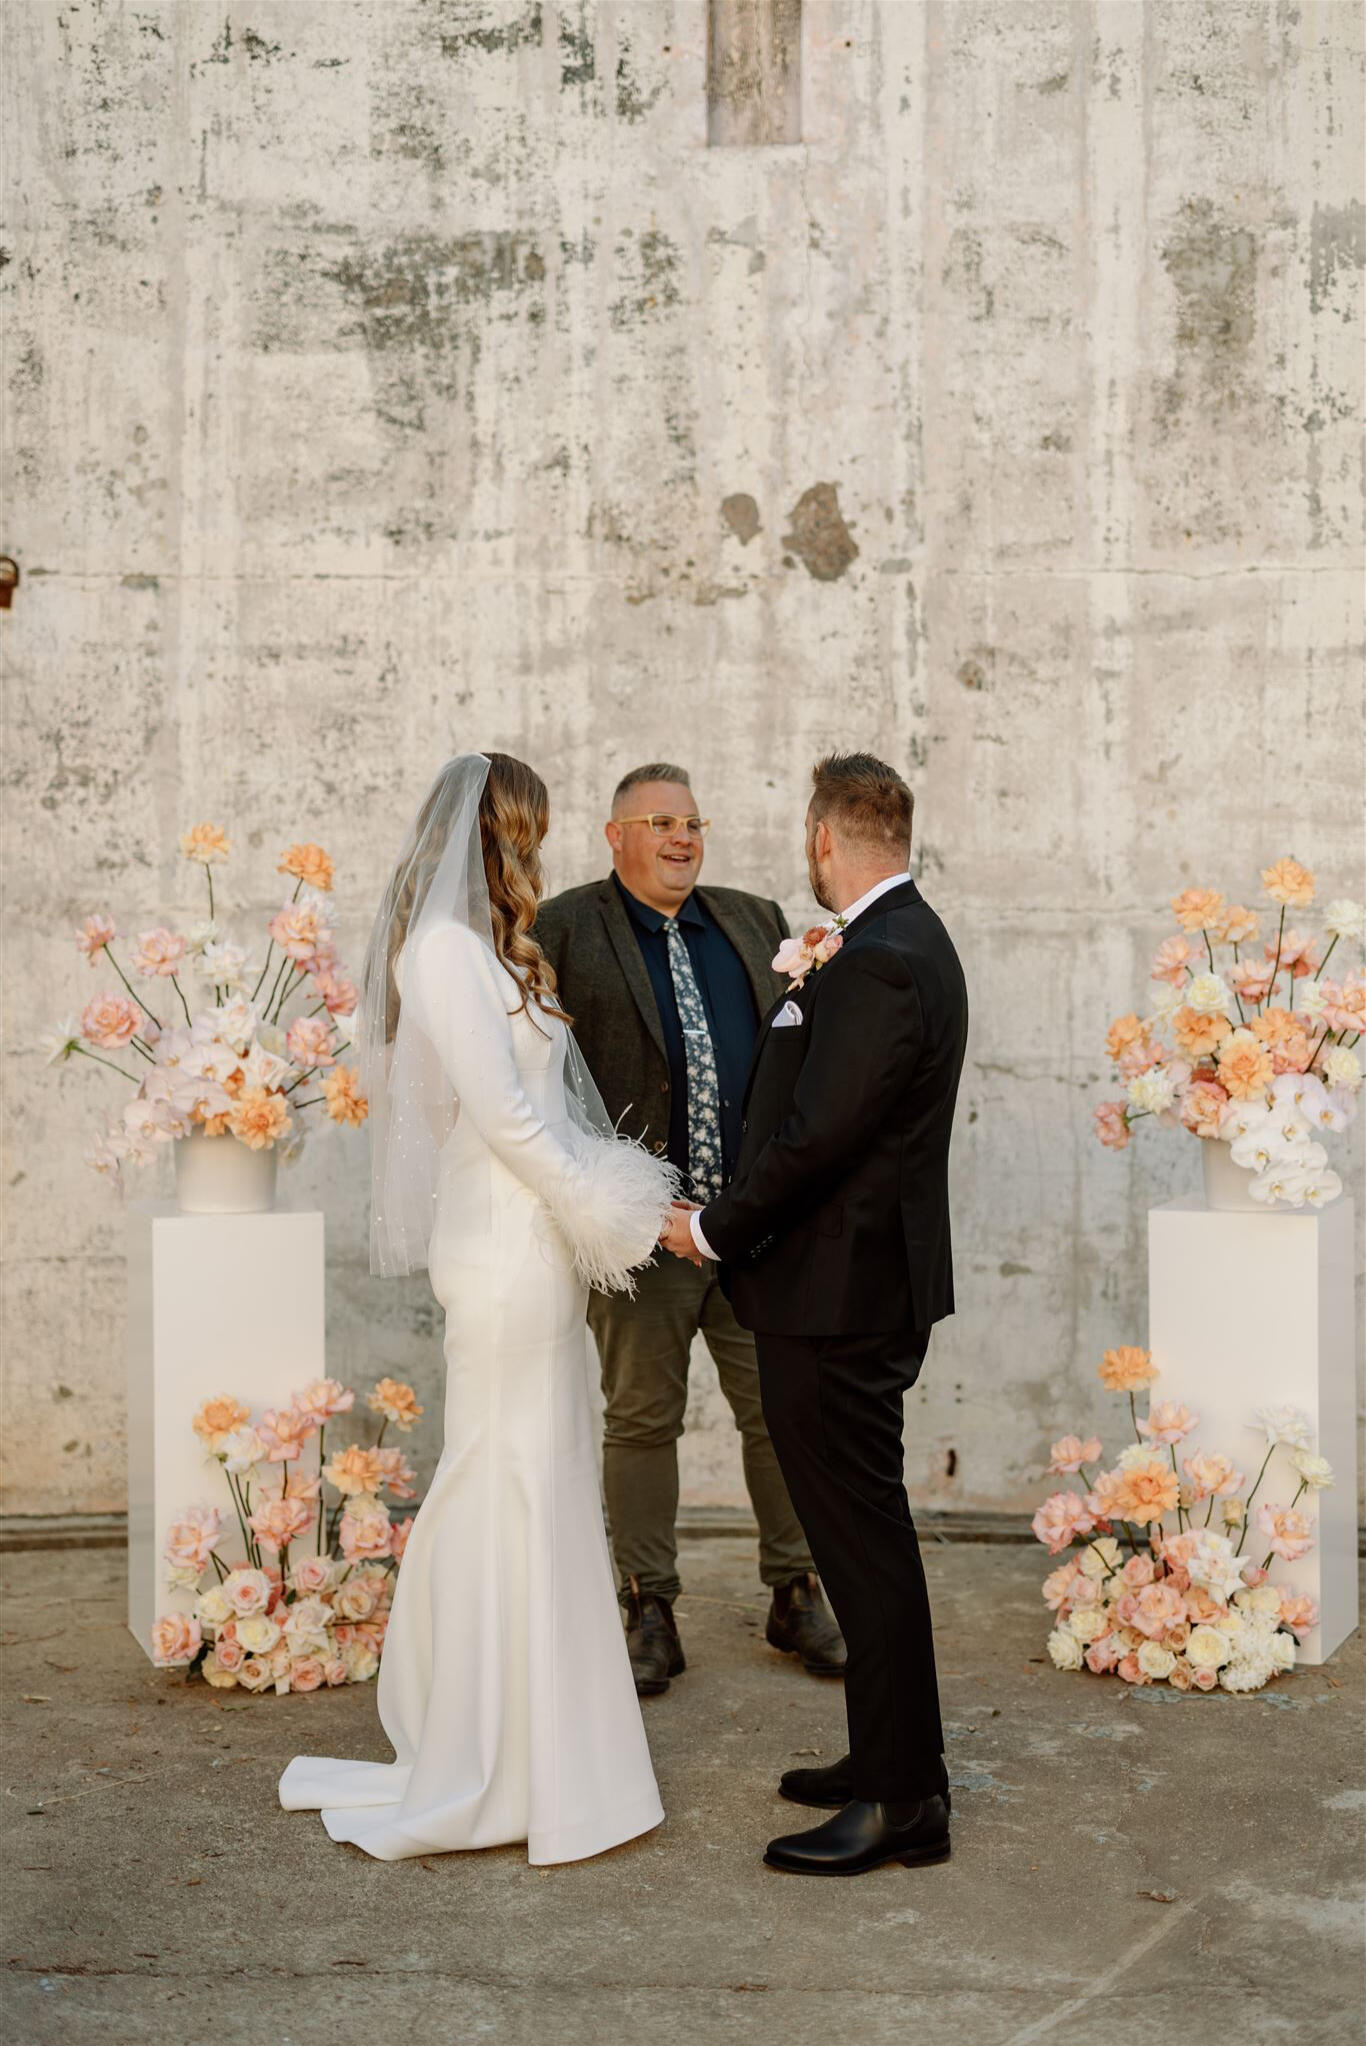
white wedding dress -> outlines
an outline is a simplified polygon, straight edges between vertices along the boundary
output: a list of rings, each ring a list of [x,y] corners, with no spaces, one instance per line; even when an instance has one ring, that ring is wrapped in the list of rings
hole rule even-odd
[[[428,1268],[446,1319],[445,1448],[402,1559],[378,1683],[378,1714],[397,1758],[391,1764],[301,1756],[286,1768],[278,1792],[286,1809],[319,1809],[329,1834],[383,1860],[526,1841],[532,1864],[560,1863],[594,1855],[654,1828],[663,1817],[632,1679],[605,1537],[588,1396],[585,1326],[587,1282],[617,1284],[650,1255],[670,1193],[663,1167],[637,1146],[585,1134],[566,1116],[566,1026],[534,1009],[514,1013],[521,988],[473,935],[451,927],[423,938],[410,965],[420,981],[427,1027],[461,1106],[444,1150]]]

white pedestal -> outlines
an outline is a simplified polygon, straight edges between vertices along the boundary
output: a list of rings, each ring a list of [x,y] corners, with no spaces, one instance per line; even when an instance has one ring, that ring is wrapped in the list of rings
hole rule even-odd
[[[186,1506],[202,1502],[216,1505],[231,1525],[232,1505],[220,1465],[208,1455],[190,1423],[204,1400],[218,1394],[234,1394],[253,1408],[285,1405],[294,1389],[325,1374],[323,1213],[273,1211],[238,1215],[186,1215],[171,1205],[146,1203],[130,1210],[128,1347],[129,1627],[147,1653],[153,1619],[164,1612],[193,1610],[193,1595],[167,1589],[162,1554],[168,1526]],[[239,1534],[229,1552],[240,1552]]]
[[[1305,1558],[1275,1565],[1273,1578],[1317,1599],[1322,1618],[1298,1649],[1303,1663],[1324,1662],[1358,1624],[1353,1259],[1355,1233],[1352,1203],[1343,1196],[1318,1213],[1214,1211],[1190,1196],[1167,1203],[1149,1213],[1149,1345],[1161,1376],[1152,1397],[1184,1401],[1201,1420],[1179,1455],[1190,1453],[1190,1443],[1231,1456],[1251,1487],[1266,1449],[1265,1437],[1252,1420],[1256,1407],[1290,1403],[1308,1414],[1316,1432],[1310,1446],[1329,1459],[1336,1475],[1332,1488],[1301,1499],[1299,1508],[1317,1522],[1317,1544]],[[1278,1448],[1260,1487],[1244,1552],[1261,1561],[1268,1545],[1255,1529],[1255,1508],[1269,1500],[1288,1505],[1298,1481]]]

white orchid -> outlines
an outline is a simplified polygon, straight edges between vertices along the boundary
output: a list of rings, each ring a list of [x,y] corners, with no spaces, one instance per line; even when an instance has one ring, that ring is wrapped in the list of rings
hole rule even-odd
[[[232,991],[239,991],[244,987],[247,976],[247,955],[244,948],[228,940],[206,943],[196,963],[196,970],[207,983]]]
[[[71,1014],[55,1029],[44,1034],[40,1040],[40,1047],[50,1065],[64,1063],[79,1050],[82,1042],[79,1020],[75,1014]]]
[[[242,1064],[245,1086],[272,1089],[279,1087],[291,1069],[288,1062],[269,1051],[259,1041],[254,1043]]]
[[[1268,1446],[1307,1447],[1314,1433],[1313,1423],[1305,1410],[1290,1404],[1273,1404],[1254,1409],[1254,1425],[1260,1427],[1266,1434]]]
[[[240,1053],[245,1053],[255,1034],[259,1018],[255,1005],[239,992],[231,1001],[211,1013],[215,1034]]]

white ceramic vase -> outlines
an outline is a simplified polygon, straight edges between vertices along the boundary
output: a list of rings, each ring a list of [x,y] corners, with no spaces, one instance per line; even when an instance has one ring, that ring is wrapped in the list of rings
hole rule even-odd
[[[274,1146],[254,1150],[227,1133],[212,1138],[197,1129],[174,1144],[177,1200],[181,1212],[197,1214],[234,1214],[264,1212],[274,1207],[278,1154]]]
[[[1199,1139],[1202,1165],[1205,1207],[1215,1211],[1275,1213],[1275,1208],[1254,1199],[1250,1189],[1255,1174],[1232,1161],[1230,1145],[1221,1139]]]

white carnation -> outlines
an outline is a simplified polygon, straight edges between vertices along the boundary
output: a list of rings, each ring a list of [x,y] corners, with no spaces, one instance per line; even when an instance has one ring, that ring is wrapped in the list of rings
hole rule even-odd
[[[1176,1091],[1173,1071],[1163,1066],[1156,1066],[1130,1080],[1127,1090],[1127,1103],[1135,1112],[1159,1115],[1171,1109]]]
[[[226,1043],[241,1054],[245,1052],[255,1033],[258,1018],[256,1006],[239,993],[228,1003],[219,1007],[211,1016],[216,1034]]]
[[[1165,1024],[1185,1003],[1185,988],[1164,981],[1152,983],[1149,1006],[1151,1020],[1157,1024]]]
[[[1314,1493],[1330,1487],[1334,1484],[1334,1472],[1328,1460],[1305,1447],[1297,1445],[1288,1450],[1287,1459],[1297,1472],[1306,1488]]]
[[[1343,1088],[1354,1094],[1360,1086],[1362,1079],[1362,1069],[1356,1050],[1350,1047],[1338,1045],[1327,1052],[1320,1061],[1323,1080],[1329,1088]]]
[[[1242,1693],[1262,1689],[1276,1671],[1269,1645],[1259,1645],[1254,1653],[1236,1656],[1220,1671],[1220,1687],[1231,1693]]]
[[[205,945],[197,961],[196,970],[206,982],[232,991],[244,988],[247,975],[247,955],[242,947],[228,941],[211,941]]]
[[[1230,1014],[1232,1007],[1232,996],[1228,985],[1219,974],[1207,972],[1193,976],[1184,991],[1186,1006],[1201,1014]]]
[[[1324,928],[1331,938],[1349,941],[1353,939],[1362,940],[1366,935],[1366,910],[1363,906],[1348,898],[1338,898],[1328,903],[1323,910]]]

